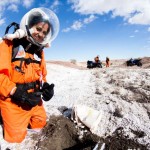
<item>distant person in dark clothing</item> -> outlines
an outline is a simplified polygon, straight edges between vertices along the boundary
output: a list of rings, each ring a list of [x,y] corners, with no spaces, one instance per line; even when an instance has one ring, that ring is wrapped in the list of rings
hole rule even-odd
[[[131,63],[134,63],[134,59],[132,58],[130,59]]]

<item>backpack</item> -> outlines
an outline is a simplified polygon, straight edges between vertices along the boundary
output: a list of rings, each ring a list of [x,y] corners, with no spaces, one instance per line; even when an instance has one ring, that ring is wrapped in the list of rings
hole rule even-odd
[[[20,60],[20,66],[17,66],[18,71],[24,73],[22,70],[22,63],[24,60],[26,64],[35,63],[41,64],[40,63],[42,62],[38,60],[34,60],[30,58],[16,58],[17,54],[19,50],[19,48],[18,39],[13,39],[12,42],[13,42],[12,53],[12,59],[11,60],[12,62]],[[14,27],[13,33],[15,33],[18,28],[19,30],[19,24],[15,22],[13,22],[9,25],[8,25],[5,31],[5,35],[8,34],[9,31],[11,27]],[[27,47],[27,49],[30,48],[31,44],[30,43]]]
[[[19,24],[15,22],[13,22],[9,25],[8,25],[5,31],[5,35],[8,34],[8,33],[10,29],[10,28],[14,26],[14,28],[13,32],[14,34],[16,30],[19,29]],[[16,39],[13,39],[12,43],[13,42],[12,58],[13,60],[17,54],[19,50],[19,48],[20,47],[16,46]]]

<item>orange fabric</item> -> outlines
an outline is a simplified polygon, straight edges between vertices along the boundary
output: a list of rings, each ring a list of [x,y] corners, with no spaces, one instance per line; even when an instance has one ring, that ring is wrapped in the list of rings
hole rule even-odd
[[[106,63],[106,67],[110,67],[110,61],[107,61]]]
[[[23,61],[22,66],[22,71],[24,72],[23,74],[19,72],[15,69],[15,66],[19,66],[20,64],[20,60],[13,62],[12,65],[11,80],[16,83],[25,83],[32,82],[38,80],[40,80],[42,74],[42,80],[46,81],[45,77],[47,73],[46,71],[46,67],[45,62],[46,61],[42,60],[41,65],[40,65],[36,63],[31,63],[28,65],[26,65]],[[31,54],[27,53],[26,54],[25,58],[33,58],[35,57]]]
[[[110,67],[110,62],[109,58],[106,58],[106,67]]]
[[[11,60],[12,50],[12,46],[11,42],[7,41],[2,41],[4,42],[0,43],[0,98],[3,97],[4,97],[8,96],[13,87],[15,87],[15,83],[10,80],[11,72]]]
[[[4,139],[9,142],[15,142],[20,143],[25,137],[27,133],[27,127],[29,124],[31,128],[42,128],[45,126],[46,122],[46,114],[43,106],[41,102],[41,104],[34,107],[30,110],[23,108],[25,109],[23,109],[15,104],[14,104],[9,100],[5,100],[7,101],[0,101],[1,112],[2,118],[3,116],[4,132]]]
[[[12,48],[12,43],[7,41],[3,41],[0,45],[0,107],[4,125],[4,139],[9,142],[15,142],[20,143],[25,137],[27,132],[26,130],[28,125],[30,124],[31,128],[42,128],[45,126],[46,122],[46,113],[43,106],[43,105],[41,100],[41,104],[36,106],[31,109],[27,109],[25,105],[24,108],[23,108],[11,102],[10,95],[11,90],[16,86],[16,83],[24,83],[33,82],[38,80],[42,81],[40,80],[46,81],[46,75],[47,73],[46,68],[46,64],[44,58],[44,53],[42,53],[42,57],[41,64],[33,63],[31,63],[27,65],[24,63],[22,65],[22,69],[24,73],[18,72],[15,68],[15,66],[19,66],[20,65],[20,61],[16,61],[12,63],[11,64]],[[34,59],[34,57],[32,54],[26,53],[25,57]]]
[[[99,57],[98,56],[94,58],[95,62],[98,63],[99,63]]]

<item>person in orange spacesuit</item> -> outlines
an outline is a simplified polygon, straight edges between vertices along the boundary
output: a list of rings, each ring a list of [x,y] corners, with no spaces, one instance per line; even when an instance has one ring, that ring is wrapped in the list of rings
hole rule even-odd
[[[94,59],[95,63],[99,63],[100,62],[99,55],[97,55]]]
[[[27,133],[27,128],[35,129],[39,129],[43,128],[46,124],[46,113],[43,104],[42,100],[49,101],[53,97],[54,93],[54,84],[49,84],[46,79],[47,72],[43,49],[49,46],[51,42],[55,39],[58,33],[59,29],[59,22],[57,17],[54,12],[46,8],[36,8],[32,9],[24,15],[20,23],[20,27],[15,33],[11,34],[6,34],[0,42],[0,109],[3,123],[4,133],[4,139],[9,142],[14,143],[19,143],[23,141]],[[14,48],[18,48],[16,56],[12,59],[12,55]]]
[[[106,57],[106,67],[110,67],[110,61],[109,57]]]

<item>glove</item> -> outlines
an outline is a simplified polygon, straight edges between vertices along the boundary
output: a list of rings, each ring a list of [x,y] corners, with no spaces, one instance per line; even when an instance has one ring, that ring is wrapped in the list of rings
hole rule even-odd
[[[12,96],[12,101],[15,103],[20,105],[21,104],[26,104],[30,106],[30,107],[34,107],[35,106],[39,103],[41,99],[41,95],[42,93],[40,92],[28,93],[24,85],[23,84],[19,84],[18,86],[17,84],[17,88],[15,92]]]
[[[24,103],[27,98],[28,98],[27,91],[25,90],[23,85],[17,85],[17,88],[15,92],[12,96],[12,98],[13,102],[17,102]]]
[[[41,92],[42,90],[43,95],[42,93],[42,98],[44,101],[48,101],[53,97],[54,93],[54,84],[50,84],[46,82],[44,82],[43,86]]]
[[[36,106],[37,105],[38,105],[41,100],[41,94],[43,93],[39,92],[35,92],[33,93],[28,93],[28,99],[25,100],[25,103],[32,107]]]

